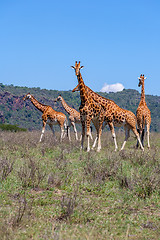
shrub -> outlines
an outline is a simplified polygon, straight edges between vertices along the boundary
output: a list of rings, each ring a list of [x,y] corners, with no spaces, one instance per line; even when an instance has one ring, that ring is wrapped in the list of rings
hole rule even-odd
[[[18,127],[17,125],[5,124],[0,124],[0,129],[2,129],[4,131],[21,132],[19,131],[27,131],[27,129]]]
[[[22,183],[22,187],[26,188],[27,187],[37,188],[43,180],[45,178],[46,174],[40,167],[38,163],[37,164],[35,160],[29,159],[29,161],[24,164],[20,169],[18,172],[18,176],[20,179]]]
[[[13,169],[14,161],[11,162],[6,156],[5,158],[1,159],[3,158],[0,158],[0,182],[1,182],[7,178],[10,173],[11,173]]]

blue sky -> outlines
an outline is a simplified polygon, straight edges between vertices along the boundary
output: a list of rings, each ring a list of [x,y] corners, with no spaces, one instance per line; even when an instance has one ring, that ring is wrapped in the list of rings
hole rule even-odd
[[[105,86],[114,85],[118,83],[122,84],[126,89],[135,89],[139,91],[138,84],[138,78],[142,72],[147,78],[145,84],[145,90],[146,94],[160,95],[160,14],[160,0],[114,0],[110,1],[106,0],[93,0],[69,1],[63,0],[59,1],[49,0],[44,1],[40,0],[2,0],[0,3],[0,82],[4,84],[12,84],[18,86],[37,87],[49,89],[64,90],[71,90],[77,85],[77,81],[74,70],[69,67],[74,64],[76,60],[81,62],[84,67],[81,71],[85,84],[95,91],[100,91]]]

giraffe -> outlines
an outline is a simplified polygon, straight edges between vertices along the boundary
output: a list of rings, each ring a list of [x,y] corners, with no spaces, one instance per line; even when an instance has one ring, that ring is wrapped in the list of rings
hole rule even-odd
[[[74,131],[76,139],[77,140],[78,140],[78,136],[76,126],[75,124],[77,123],[79,124],[81,123],[80,118],[80,113],[73,108],[68,105],[65,101],[63,97],[60,94],[55,100],[55,102],[60,101],[62,105],[65,110],[69,115],[69,120],[67,130],[68,128],[68,133],[69,141],[71,140],[70,133],[70,128],[72,124]]]
[[[149,135],[150,126],[151,122],[151,114],[149,108],[147,106],[145,99],[144,81],[147,78],[143,75],[141,74],[139,78],[138,76],[139,82],[138,87],[142,86],[141,89],[141,99],[138,107],[136,113],[138,129],[137,131],[138,131],[141,137],[141,141],[143,146],[144,146],[144,138],[145,126],[146,124],[147,132],[147,136],[148,148],[150,148]],[[137,149],[138,147],[138,141],[137,143]]]
[[[114,126],[112,121],[108,121],[106,117],[105,116],[104,122],[105,120],[105,124],[102,127],[103,130],[106,125],[107,124],[108,124],[112,135],[112,137],[114,141],[115,146],[115,150],[116,152],[118,148],[117,144],[116,137],[114,129]],[[85,86],[87,92],[91,94],[92,98],[97,102],[99,102],[103,107],[104,105],[105,109],[108,104],[107,105],[102,103],[104,102],[102,101],[101,103],[101,98],[103,99],[103,97],[102,97],[98,94],[91,90],[89,87]],[[72,91],[72,92],[79,91],[79,83]],[[93,150],[95,146],[97,141],[97,137],[96,136],[94,143],[92,147]],[[110,101],[112,101],[111,99]]]
[[[62,140],[65,136],[65,131],[63,130],[67,128],[67,117],[62,112],[58,112],[54,110],[51,106],[45,105],[39,102],[29,93],[23,97],[23,99],[24,101],[28,99],[30,100],[35,107],[43,113],[42,117],[43,125],[42,131],[39,142],[41,142],[45,131],[46,124],[48,124],[50,127],[54,136],[54,132],[53,125],[59,125],[61,130],[61,134],[60,138],[61,142]]]
[[[76,110],[75,109],[70,107],[65,101],[63,97],[60,94],[55,100],[55,102],[60,101],[62,105],[65,110],[69,115],[69,122],[67,127],[67,131],[69,139],[69,141],[71,141],[70,132],[70,128],[72,124],[75,134],[76,140],[78,140],[78,136],[76,126],[75,124],[77,123],[80,124],[81,122],[80,117],[80,113]],[[91,133],[92,129],[90,126],[90,137],[92,140],[92,135]],[[81,134],[80,141],[82,136]]]
[[[80,66],[80,60],[78,64],[76,60],[75,65],[76,66],[71,66],[75,71],[75,73],[77,77],[79,85],[81,102],[79,110],[80,110],[80,115],[82,127],[82,134],[81,149],[83,149],[84,140],[85,134],[85,126],[87,130],[86,132],[88,145],[87,146],[87,152],[91,151],[90,150],[89,138],[90,136],[90,127],[91,119],[97,131],[97,136],[98,144],[97,151],[98,153],[101,149],[101,138],[102,126],[104,119],[104,111],[101,105],[93,100],[91,96],[91,95],[86,92],[85,85],[81,74],[79,70],[83,68],[83,66]]]
[[[104,121],[105,121],[105,126],[104,124],[103,128],[108,124],[114,140],[115,146],[115,151],[116,151],[118,147],[117,146],[116,137],[114,129],[114,126],[119,127],[124,126],[125,132],[125,139],[121,148],[121,150],[123,150],[128,139],[130,135],[130,130],[132,130],[136,137],[138,142],[139,142],[142,150],[144,150],[144,149],[141,143],[139,135],[136,129],[136,117],[132,112],[119,107],[114,101],[101,96],[90,89],[89,87],[85,86],[86,92],[88,92],[94,100],[94,101],[99,103],[104,109],[106,113]],[[79,91],[79,83],[72,91],[72,92],[77,91]],[[95,141],[93,145],[93,149],[95,145],[97,140],[96,138]]]

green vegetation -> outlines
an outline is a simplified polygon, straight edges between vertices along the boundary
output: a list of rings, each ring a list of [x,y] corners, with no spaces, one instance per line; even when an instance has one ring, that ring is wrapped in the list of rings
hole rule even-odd
[[[64,97],[65,101],[72,107],[78,110],[80,103],[80,99],[79,92],[72,93],[71,91],[65,91],[49,90],[37,88],[18,87],[11,85],[7,86],[7,85],[0,84],[0,122],[10,124],[18,124],[19,127],[30,129],[28,130],[41,129],[42,125],[41,114],[29,101],[23,102],[22,97],[29,92],[40,102],[52,106],[56,111],[61,111],[67,115],[60,103],[55,103],[54,100],[60,93]],[[121,92],[113,93],[98,93],[107,98],[114,100],[116,104],[125,109],[131,110],[135,115],[140,99],[140,94],[138,91],[130,89],[126,90],[126,89]],[[146,101],[148,106],[151,111],[152,122],[151,125],[151,131],[160,132],[160,97],[156,96],[146,95]]]
[[[159,219],[160,199],[160,134],[151,132],[151,150],[146,149],[143,153],[140,149],[135,150],[136,141],[132,134],[123,152],[114,152],[114,144],[110,133],[103,133],[102,140],[102,150],[99,154],[92,150],[90,153],[80,151],[79,147],[80,143],[73,141],[74,137],[72,135],[72,144],[66,139],[61,143],[59,143],[59,133],[55,133],[57,138],[54,140],[51,132],[47,131],[41,144],[38,143],[40,132],[36,131],[32,132],[8,132],[0,131],[0,235],[0,239],[20,240],[37,239],[52,239],[56,240],[61,239],[66,240],[70,239],[89,240],[116,239],[114,240],[135,239],[150,239],[155,240],[159,239],[159,231],[160,223]],[[119,149],[124,139],[124,133],[120,131],[117,134],[117,140]]]
[[[2,129],[4,131],[9,131],[16,132],[23,131],[23,132],[28,130],[24,128],[20,128],[16,125],[6,124],[0,124],[0,129]]]

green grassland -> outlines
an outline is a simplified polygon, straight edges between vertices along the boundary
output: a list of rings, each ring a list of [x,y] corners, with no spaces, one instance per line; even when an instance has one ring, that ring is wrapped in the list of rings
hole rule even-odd
[[[71,143],[66,139],[61,143],[59,143],[59,132],[56,133],[56,139],[54,139],[50,131],[46,131],[44,139],[42,143],[38,143],[40,135],[40,131],[24,132],[12,132],[0,131],[0,239],[22,240],[35,239],[39,240],[43,239],[66,240],[74,239],[76,240],[129,239],[135,240],[148,239],[159,239],[160,219],[160,133],[151,133],[151,148],[149,151],[145,145],[145,152],[135,149],[136,140],[132,134],[126,145],[125,150],[114,152],[114,144],[110,132],[104,132],[102,136],[102,149],[100,153],[92,150],[89,154],[85,151],[80,151],[80,142],[76,142],[73,134]],[[124,138],[124,133],[120,130],[117,134],[117,139],[119,150]]]

